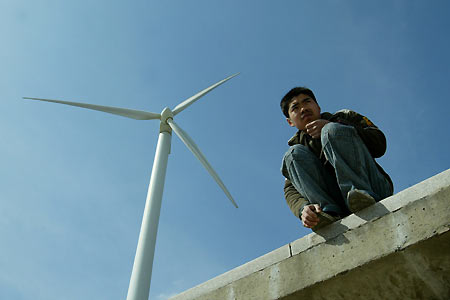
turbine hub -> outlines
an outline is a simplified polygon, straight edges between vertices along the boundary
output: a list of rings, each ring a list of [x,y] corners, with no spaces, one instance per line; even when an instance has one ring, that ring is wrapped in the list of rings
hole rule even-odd
[[[170,108],[166,107],[165,107],[161,113],[160,132],[166,132],[170,133],[173,131],[167,122],[168,119],[173,119],[173,113]]]

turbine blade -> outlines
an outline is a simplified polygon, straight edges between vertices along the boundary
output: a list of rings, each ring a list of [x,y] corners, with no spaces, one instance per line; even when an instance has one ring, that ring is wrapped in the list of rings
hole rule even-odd
[[[153,113],[144,111],[136,110],[121,108],[105,106],[83,103],[73,102],[58,100],[47,99],[37,98],[23,97],[23,99],[36,100],[57,103],[85,108],[104,112],[134,119],[141,120],[160,119],[160,114]]]
[[[220,85],[224,83],[234,77],[240,74],[241,73],[236,73],[220,81],[205,89],[184,101],[176,106],[173,110],[173,114],[174,116],[182,111],[192,104],[197,100]]]
[[[183,142],[196,157],[203,165],[209,173],[214,179],[220,187],[225,193],[226,195],[237,209],[238,207],[236,203],[228,190],[218,175],[209,163],[198,147],[195,143],[184,130],[179,127],[172,119],[168,119],[167,121],[169,125],[173,130],[180,138]]]

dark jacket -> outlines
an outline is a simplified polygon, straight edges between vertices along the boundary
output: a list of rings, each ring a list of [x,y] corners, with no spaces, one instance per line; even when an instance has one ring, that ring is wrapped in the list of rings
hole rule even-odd
[[[369,119],[353,111],[345,109],[332,114],[326,112],[321,114],[321,118],[330,121],[352,126],[354,127],[374,159],[383,156],[386,150],[386,139],[382,131],[377,128]],[[327,161],[323,152],[320,139],[314,139],[304,131],[299,130],[288,142],[289,147],[298,144],[307,146],[323,163],[325,168],[332,168],[331,164]],[[284,189],[285,198],[289,207],[296,217],[300,217],[300,208],[309,203],[294,187],[289,179],[286,179]],[[393,184],[388,174],[375,162],[380,172],[387,178],[390,183],[392,192],[393,190]]]

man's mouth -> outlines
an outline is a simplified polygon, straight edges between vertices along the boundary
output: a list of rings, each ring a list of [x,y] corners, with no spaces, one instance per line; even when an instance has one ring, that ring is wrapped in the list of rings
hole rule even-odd
[[[311,115],[313,114],[308,112],[301,115],[302,120],[303,119],[307,117],[313,116]]]

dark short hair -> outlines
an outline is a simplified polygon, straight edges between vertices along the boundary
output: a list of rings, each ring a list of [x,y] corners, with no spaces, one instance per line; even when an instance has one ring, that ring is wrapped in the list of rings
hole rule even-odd
[[[288,119],[289,117],[289,106],[292,101],[293,98],[301,94],[304,94],[310,96],[317,104],[317,101],[313,92],[309,89],[305,87],[295,87],[290,90],[282,99],[280,103],[280,106],[283,113]]]

